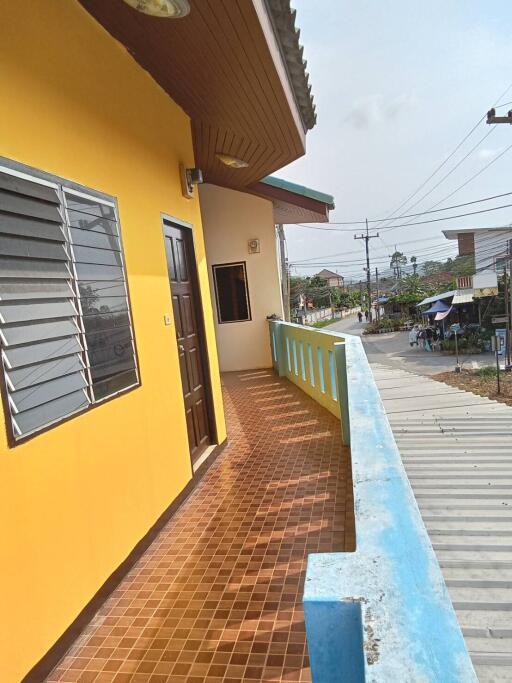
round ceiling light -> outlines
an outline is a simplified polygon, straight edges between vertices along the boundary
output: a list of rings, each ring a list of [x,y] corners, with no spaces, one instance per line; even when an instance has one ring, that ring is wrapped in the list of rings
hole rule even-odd
[[[180,18],[189,14],[190,10],[190,6],[188,0],[123,0],[130,6],[138,11],[151,16],[167,18]]]
[[[245,168],[249,166],[248,162],[238,158],[225,154],[219,153],[215,155],[221,162],[228,166],[232,168]]]

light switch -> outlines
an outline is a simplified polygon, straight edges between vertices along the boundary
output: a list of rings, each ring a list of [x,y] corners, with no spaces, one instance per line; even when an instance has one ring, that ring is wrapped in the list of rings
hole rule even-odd
[[[172,319],[170,315],[169,314],[165,314],[164,317],[164,323],[167,327],[168,326],[172,324]]]

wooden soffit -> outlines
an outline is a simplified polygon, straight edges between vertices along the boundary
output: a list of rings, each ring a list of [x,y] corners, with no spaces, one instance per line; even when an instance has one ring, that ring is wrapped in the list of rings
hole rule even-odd
[[[136,11],[121,0],[79,0],[85,9],[116,39],[123,44],[135,59],[191,118],[196,164],[203,172],[205,181],[237,189],[242,189],[304,154],[306,125],[303,121],[287,71],[287,66],[265,0],[192,0],[190,15],[177,20],[152,17]],[[248,161],[248,168],[232,169],[215,158],[218,152]]]
[[[250,193],[272,200],[274,216],[274,223],[279,224],[312,223],[327,223],[329,220],[329,211],[333,208],[333,204],[308,197],[288,190],[283,188],[271,186],[263,182],[257,182],[249,188]]]

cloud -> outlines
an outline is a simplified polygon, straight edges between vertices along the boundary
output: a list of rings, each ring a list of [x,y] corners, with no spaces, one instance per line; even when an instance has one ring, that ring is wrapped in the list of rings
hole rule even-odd
[[[363,130],[383,122],[395,120],[404,112],[413,108],[416,106],[416,98],[411,94],[402,93],[385,102],[382,95],[373,95],[358,101],[353,104],[343,121],[357,129]]]
[[[477,152],[477,155],[479,159],[486,160],[490,159],[496,156],[501,150],[501,148],[494,149],[488,148],[483,148]]]

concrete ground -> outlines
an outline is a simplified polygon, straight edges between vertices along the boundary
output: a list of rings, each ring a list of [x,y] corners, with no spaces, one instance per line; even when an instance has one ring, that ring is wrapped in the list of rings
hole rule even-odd
[[[340,321],[329,326],[324,329],[357,335],[361,335],[370,364],[377,362],[391,367],[400,368],[408,371],[427,376],[447,371],[454,368],[456,361],[455,356],[449,355],[445,356],[437,352],[426,352],[419,347],[409,347],[408,332],[395,332],[373,335],[362,335],[366,322],[358,323],[357,315]],[[460,362],[462,366],[471,369],[494,364],[494,356],[490,353],[484,353],[477,355],[460,355]]]

